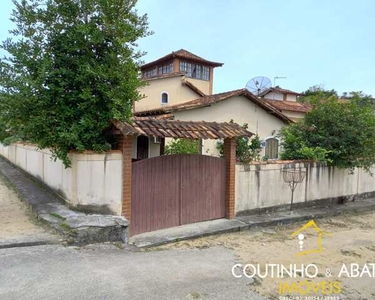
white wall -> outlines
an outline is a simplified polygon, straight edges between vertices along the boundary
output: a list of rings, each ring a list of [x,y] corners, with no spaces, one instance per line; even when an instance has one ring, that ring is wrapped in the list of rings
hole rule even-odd
[[[317,163],[289,163],[275,162],[277,163],[241,165],[236,165],[236,213],[256,209],[290,204],[291,191],[288,185],[283,179],[283,170],[287,168],[306,170],[306,177],[303,182],[298,185],[295,191],[294,198],[294,203],[308,202],[308,201],[346,196],[371,192],[375,192],[375,177],[371,177],[366,171],[355,169],[354,174],[350,174],[348,170],[342,170]],[[375,166],[372,170],[375,174]]]
[[[122,155],[121,151],[112,151],[101,154],[89,151],[82,153],[70,153],[69,157],[71,161],[71,168],[65,169],[61,160],[51,161],[51,154],[49,150],[37,150],[37,146],[21,143],[16,143],[7,147],[0,144],[0,154],[17,166],[44,183],[63,197],[67,202],[73,206],[85,207],[99,211],[107,211],[117,215],[121,215],[122,191]]]
[[[278,100],[283,101],[284,99],[284,94],[275,92],[271,92],[267,94],[263,97],[266,99],[274,100]],[[286,101],[292,101],[296,102],[297,100],[297,95],[293,94],[286,94]]]
[[[246,97],[242,96],[238,96],[213,104],[208,107],[173,112],[176,120],[187,121],[201,121],[203,120],[207,122],[229,122],[232,120],[239,125],[248,124],[248,130],[253,133],[258,134],[261,140],[266,138],[272,136],[274,131],[278,132],[286,123],[257,105]],[[205,153],[208,149],[208,155],[218,155],[217,144],[217,140],[205,140]],[[264,156],[264,152],[260,155]]]
[[[282,111],[283,114],[293,119],[300,119],[304,118],[306,114],[305,112],[301,112],[287,111]]]
[[[284,98],[283,94],[274,92],[271,92],[267,94],[266,95],[264,98],[272,100],[278,100],[282,101]]]
[[[207,95],[211,94],[210,91],[210,81],[203,80],[192,78],[188,78],[185,80],[189,81],[205,94]]]
[[[176,76],[174,77],[151,79],[148,81],[148,85],[140,89],[140,93],[145,95],[146,97],[134,103],[134,108],[136,112],[140,111],[153,109],[157,108],[166,107],[169,105],[174,105],[178,104],[199,98],[200,96],[198,95],[188,87],[182,84],[184,80],[182,76]],[[169,96],[169,104],[161,104],[161,92],[167,92]]]
[[[297,99],[297,95],[293,94],[287,94],[286,99],[288,101],[295,101],[296,103]]]

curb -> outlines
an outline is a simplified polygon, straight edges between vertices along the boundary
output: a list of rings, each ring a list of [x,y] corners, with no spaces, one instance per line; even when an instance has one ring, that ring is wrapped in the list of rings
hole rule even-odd
[[[17,243],[1,244],[0,246],[0,250],[3,249],[13,248],[30,247],[37,246],[52,245],[56,245],[60,243],[59,241],[36,241],[32,242],[21,242]]]

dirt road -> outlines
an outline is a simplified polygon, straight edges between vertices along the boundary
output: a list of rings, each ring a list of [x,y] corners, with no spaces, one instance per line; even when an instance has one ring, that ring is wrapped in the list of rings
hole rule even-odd
[[[375,278],[369,275],[375,275],[375,270],[370,270],[357,279],[356,264],[359,265],[359,276],[364,268],[375,264],[375,212],[359,215],[343,215],[338,217],[322,220],[315,220],[317,224],[323,232],[322,237],[322,251],[299,256],[301,251],[298,236],[291,236],[294,232],[298,231],[306,222],[290,225],[221,235],[190,241],[183,241],[161,247],[163,249],[177,248],[181,249],[192,248],[207,248],[220,245],[234,251],[242,263],[240,268],[244,268],[246,264],[259,265],[261,269],[261,275],[265,274],[265,265],[276,264],[289,267],[291,263],[299,266],[313,264],[318,268],[319,272],[314,278],[302,277],[301,272],[297,272],[297,277],[284,276],[287,278],[271,278],[270,271],[267,277],[263,278],[256,276],[254,281],[249,288],[268,299],[346,299],[354,300],[361,299],[375,299]],[[302,251],[314,249],[318,251],[318,231],[311,228],[303,231],[304,236]],[[290,288],[294,282],[297,286],[302,283],[302,291],[290,290],[281,288],[287,283]],[[348,277],[346,272],[340,273],[343,269],[343,265],[348,268],[354,266],[354,273],[348,270],[353,277]],[[239,276],[244,274],[242,269],[235,269],[235,274]],[[301,293],[308,290],[308,285],[315,287],[315,292],[312,287],[308,294]],[[252,268],[245,268],[248,275],[253,273]],[[330,284],[339,284],[340,290],[336,288]],[[310,298],[306,296],[319,296],[323,298]],[[282,298],[288,295],[292,298]],[[314,273],[312,268],[309,273]]]
[[[0,175],[0,246],[23,243],[34,243],[38,241],[54,241],[58,239],[58,236],[52,235],[50,231],[36,221],[30,210],[22,200],[21,200],[16,192],[4,178]]]

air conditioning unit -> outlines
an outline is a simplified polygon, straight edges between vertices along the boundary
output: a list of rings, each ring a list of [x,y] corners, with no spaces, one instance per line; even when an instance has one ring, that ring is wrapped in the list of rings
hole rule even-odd
[[[161,138],[159,137],[153,137],[153,143],[156,144],[160,144],[161,142]]]

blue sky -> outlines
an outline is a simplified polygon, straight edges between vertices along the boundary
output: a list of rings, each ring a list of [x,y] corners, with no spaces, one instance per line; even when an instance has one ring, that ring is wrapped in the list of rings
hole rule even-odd
[[[273,81],[274,76],[287,76],[275,82],[280,86],[301,92],[314,84],[322,84],[329,89],[334,88],[340,92],[349,91],[362,91],[375,96],[375,1],[369,0],[346,1],[332,0],[328,1],[318,0],[249,0],[245,1],[235,0],[139,0],[138,7],[140,13],[148,13],[150,25],[155,34],[140,41],[140,48],[148,53],[143,60],[150,61],[178,49],[183,48],[210,60],[223,62],[224,66],[215,70],[214,83],[214,92],[221,92],[244,87],[250,78],[261,75],[269,77]],[[0,39],[4,40],[8,35],[7,31],[12,28],[12,23],[8,21],[12,6],[11,0],[2,0],[0,14],[1,20]]]

